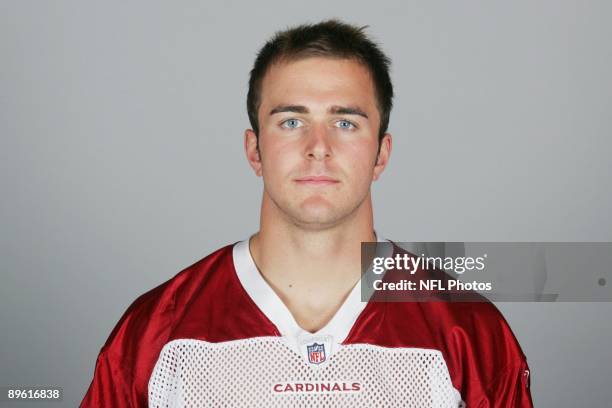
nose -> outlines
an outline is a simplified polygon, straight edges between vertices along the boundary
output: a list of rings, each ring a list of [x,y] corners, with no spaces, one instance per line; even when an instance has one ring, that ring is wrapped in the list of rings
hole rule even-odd
[[[310,160],[324,160],[332,157],[332,148],[330,140],[329,130],[325,126],[321,125],[312,127],[307,137],[305,152],[305,156]]]

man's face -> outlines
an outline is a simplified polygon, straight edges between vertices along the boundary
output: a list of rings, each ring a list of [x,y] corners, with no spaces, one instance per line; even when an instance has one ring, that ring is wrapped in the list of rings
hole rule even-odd
[[[377,179],[384,169],[390,152],[391,136],[386,134],[382,142],[380,155],[377,161],[379,124],[380,120],[374,86],[367,69],[355,60],[313,57],[290,62],[283,62],[271,66],[263,79],[259,112],[259,156],[255,148],[255,134],[251,131],[246,132],[245,144],[250,162],[257,174],[264,177],[264,204],[275,206],[295,224],[312,229],[328,228],[341,222],[352,214],[369,199],[371,182]]]

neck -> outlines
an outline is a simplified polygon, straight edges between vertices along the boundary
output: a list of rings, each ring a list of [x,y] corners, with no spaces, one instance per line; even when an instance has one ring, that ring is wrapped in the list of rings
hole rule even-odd
[[[324,315],[336,310],[360,278],[361,274],[361,242],[377,241],[373,229],[373,220],[371,200],[369,195],[354,212],[335,225],[318,228],[304,228],[286,217],[265,195],[262,205],[260,231],[251,238],[250,247],[253,258],[261,274],[299,320],[298,315],[314,315],[318,312]],[[321,326],[324,321],[310,322],[306,319],[301,322],[314,328]]]
[[[354,276],[359,277],[361,242],[371,242],[376,240],[373,228],[373,219],[371,199],[369,196],[350,214],[336,224],[316,227],[299,225],[279,210],[277,206],[264,196],[262,207],[259,232],[251,239],[251,250],[264,276],[268,276],[278,269],[283,269],[283,275],[296,275],[295,279],[309,280],[318,276],[325,276],[328,280],[348,269],[356,271]]]

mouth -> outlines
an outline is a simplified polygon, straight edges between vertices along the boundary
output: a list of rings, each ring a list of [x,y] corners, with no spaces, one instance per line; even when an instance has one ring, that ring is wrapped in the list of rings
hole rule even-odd
[[[338,184],[339,180],[326,176],[306,176],[295,179],[295,182],[300,185],[322,186],[326,186]]]

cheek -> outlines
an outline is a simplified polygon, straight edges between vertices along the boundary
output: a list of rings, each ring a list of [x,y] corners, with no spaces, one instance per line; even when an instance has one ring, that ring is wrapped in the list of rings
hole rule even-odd
[[[299,159],[296,149],[288,143],[281,143],[275,142],[273,143],[267,143],[260,146],[262,154],[262,165],[263,171],[273,178],[279,178],[294,168]]]
[[[347,167],[353,171],[361,174],[370,173],[375,165],[377,149],[377,144],[368,142],[369,143],[355,144],[349,144],[343,149],[343,160],[347,163]]]

